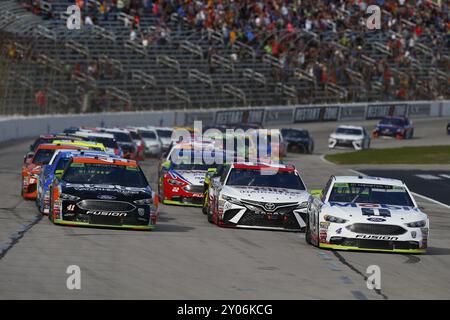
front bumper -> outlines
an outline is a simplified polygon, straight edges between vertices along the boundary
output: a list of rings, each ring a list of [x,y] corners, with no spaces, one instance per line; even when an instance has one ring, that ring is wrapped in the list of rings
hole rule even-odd
[[[165,179],[164,184],[164,198],[162,202],[165,204],[191,206],[202,207],[204,199],[203,186],[191,186],[194,188],[193,192],[189,192],[183,189],[187,186],[178,186],[169,184]]]
[[[137,205],[123,201],[118,201],[114,203],[104,202],[94,199],[85,199],[76,201],[64,200],[57,200],[54,205],[52,215],[54,224],[58,224],[78,226],[104,227],[111,228],[132,229],[147,230],[155,228],[157,217],[157,211],[153,212],[150,205]],[[120,209],[116,206],[123,206],[128,204],[131,209]],[[98,207],[100,204],[103,208]]]
[[[426,253],[426,249],[401,249],[395,248],[391,249],[373,248],[366,248],[355,246],[333,245],[335,244],[324,244],[320,243],[319,247],[325,249],[339,250],[352,251],[363,251],[384,252],[405,253],[419,254],[424,253]]]
[[[285,208],[281,208],[273,212],[253,211],[243,205],[239,205],[226,202],[221,209],[219,205],[219,225],[229,227],[244,228],[273,230],[292,231],[298,232],[304,230],[305,224],[306,209]]]
[[[365,233],[350,231],[347,227],[359,224],[368,224],[364,222],[353,222],[344,224],[332,223],[321,221],[319,229],[319,247],[323,248],[343,250],[378,251],[382,252],[423,253],[427,251],[429,228],[409,228],[403,225],[389,224],[370,224],[369,228],[363,227],[366,228]],[[396,232],[380,232],[381,230],[393,230]],[[397,232],[401,228],[405,231]],[[370,226],[374,227],[372,230]]]
[[[37,197],[37,181],[36,183],[28,184],[24,185],[22,189],[22,194],[23,198],[28,199],[36,199]]]
[[[92,227],[107,228],[125,229],[142,230],[151,230],[155,228],[155,225],[145,225],[141,226],[135,225],[120,225],[98,224],[94,224],[83,222],[72,221],[68,221],[60,219],[56,219],[55,218],[54,223],[59,225],[74,226]]]
[[[346,140],[330,138],[329,141],[328,146],[330,149],[339,148],[352,148],[356,150],[362,150],[363,146],[362,145],[362,141],[358,140]]]

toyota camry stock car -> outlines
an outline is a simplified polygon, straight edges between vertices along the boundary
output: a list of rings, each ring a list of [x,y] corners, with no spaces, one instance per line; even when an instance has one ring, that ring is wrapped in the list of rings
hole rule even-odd
[[[63,150],[56,150],[56,151],[51,159],[48,164],[44,166],[39,177],[38,181],[36,203],[38,208],[40,212],[44,214],[48,214],[49,210],[50,200],[50,194],[49,189],[55,177],[61,177],[67,164],[73,156],[86,156],[90,157],[101,156],[106,156],[105,152],[98,151],[82,150],[69,150],[65,149]],[[118,158],[118,156],[108,155],[109,157]]]
[[[321,248],[351,250],[383,251],[409,253],[422,253],[426,251],[429,231],[429,221],[426,214],[421,211],[407,187],[402,181],[384,178],[355,176],[331,176],[324,190],[320,192],[319,196],[310,197],[308,208],[308,215],[306,233],[305,237],[307,242]]]
[[[202,207],[204,196],[204,182],[206,174],[210,169],[216,168],[226,160],[224,151],[220,150],[202,150],[198,151],[182,148],[176,148],[162,165],[159,175],[159,194],[162,203],[169,204],[195,206]],[[208,156],[221,158],[220,162],[213,159],[207,160]]]
[[[309,195],[299,173],[294,166],[288,165],[244,162],[227,165],[220,176],[212,177],[208,190],[209,204],[206,210],[208,221],[220,226],[231,227],[269,229],[274,229],[292,231],[301,231],[306,226],[305,219]]]
[[[157,198],[152,191],[142,170],[134,160],[120,159],[98,156],[93,157],[79,156],[74,156],[70,160],[60,178],[56,177],[50,187],[50,207],[49,218],[54,224],[104,227],[146,230],[154,228],[157,220]]]

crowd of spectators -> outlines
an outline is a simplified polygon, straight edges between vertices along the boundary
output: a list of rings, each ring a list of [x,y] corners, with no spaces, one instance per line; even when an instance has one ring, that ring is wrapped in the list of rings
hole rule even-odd
[[[279,59],[283,72],[280,80],[287,80],[295,74],[291,70],[300,69],[313,78],[317,87],[323,87],[329,83],[346,87],[361,81],[369,93],[375,85],[381,86],[386,99],[440,98],[449,92],[442,92],[442,83],[433,78],[416,79],[418,73],[412,71],[419,67],[420,55],[424,54],[422,49],[418,50],[418,44],[425,44],[432,50],[426,68],[437,68],[449,73],[448,50],[450,38],[449,1],[431,0],[217,0],[200,1],[186,0],[100,0],[95,1],[75,0],[82,12],[85,26],[100,24],[104,21],[117,19],[120,12],[125,12],[133,18],[127,24],[130,29],[130,41],[139,41],[145,47],[153,44],[164,45],[170,37],[169,21],[175,13],[198,31],[212,30],[221,33],[225,46],[232,47],[237,42],[250,46],[258,55],[269,54]],[[369,5],[377,5],[382,8],[381,21],[381,30],[369,31],[366,24],[366,10]],[[146,15],[157,16],[159,23],[152,31],[140,29],[141,19]],[[39,0],[21,0],[39,15]],[[373,38],[390,54],[380,55],[370,55],[376,51]],[[352,71],[363,76],[356,79]],[[47,0],[49,4],[59,0]],[[240,57],[232,56],[236,61]]]

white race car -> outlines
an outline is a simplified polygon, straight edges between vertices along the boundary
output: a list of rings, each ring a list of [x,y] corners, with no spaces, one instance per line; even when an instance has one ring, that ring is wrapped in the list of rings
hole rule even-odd
[[[334,132],[330,134],[328,147],[331,149],[338,148],[352,148],[356,150],[368,149],[370,146],[370,136],[363,127],[359,126],[355,126],[341,125]]]
[[[247,228],[270,229],[294,231],[300,231],[306,226],[305,218],[309,195],[298,171],[293,166],[274,164],[252,163],[235,163],[227,166],[223,171],[222,175],[213,177],[208,190],[209,204],[206,210],[209,221],[221,226]]]
[[[383,251],[409,253],[424,253],[427,247],[429,228],[429,221],[427,215],[420,210],[406,185],[400,180],[363,176],[332,176],[319,196],[311,196],[309,200],[306,233],[305,237],[307,242],[321,248],[351,250]]]

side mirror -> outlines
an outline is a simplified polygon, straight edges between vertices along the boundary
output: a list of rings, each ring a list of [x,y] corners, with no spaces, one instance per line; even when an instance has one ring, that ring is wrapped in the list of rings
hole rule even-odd
[[[310,193],[312,196],[320,199],[322,197],[323,191],[322,189],[313,189],[315,190],[310,190]]]
[[[29,163],[32,158],[33,158],[34,154],[34,152],[28,152],[24,157],[24,162],[23,160],[24,164],[25,164]]]

